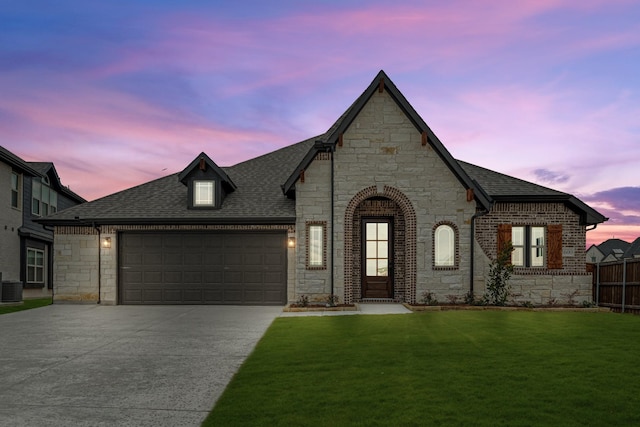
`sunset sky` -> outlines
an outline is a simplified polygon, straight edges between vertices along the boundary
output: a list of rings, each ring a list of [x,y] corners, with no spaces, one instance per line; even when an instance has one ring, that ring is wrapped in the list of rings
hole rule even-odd
[[[29,161],[53,161],[64,185],[90,200],[181,170],[203,150],[220,166],[227,166],[325,132],[383,68],[447,148],[458,159],[576,195],[611,219],[586,235],[590,245],[614,236],[629,241],[640,236],[640,3],[636,0],[411,1],[339,0],[306,2],[296,1],[60,1],[0,0],[0,145]]]

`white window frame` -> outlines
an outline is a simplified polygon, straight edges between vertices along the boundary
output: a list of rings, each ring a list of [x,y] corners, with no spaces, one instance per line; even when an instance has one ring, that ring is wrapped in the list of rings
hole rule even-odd
[[[546,226],[517,225],[511,227],[513,249],[511,263],[516,267],[545,267],[547,260],[547,239]],[[541,231],[542,234],[534,242],[532,237],[536,231]],[[516,239],[516,232],[521,233],[522,239]]]
[[[215,181],[209,180],[194,180],[193,185],[193,207],[215,207]]]
[[[45,280],[45,253],[43,250],[32,248],[27,248],[27,283],[31,283],[44,284]],[[34,254],[31,258],[30,254]],[[38,273],[40,273],[40,277],[38,277]],[[33,262],[30,260],[33,259]]]
[[[454,267],[456,259],[456,237],[454,228],[448,224],[442,224],[436,227],[434,238],[434,267]]]
[[[326,252],[325,248],[326,242],[326,223],[307,223],[307,268],[314,269],[322,269],[326,268]]]

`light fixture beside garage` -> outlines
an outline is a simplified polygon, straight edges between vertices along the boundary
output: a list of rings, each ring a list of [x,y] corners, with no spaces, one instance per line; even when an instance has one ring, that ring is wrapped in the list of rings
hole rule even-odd
[[[104,248],[111,248],[111,237],[105,237],[102,239],[101,246]]]
[[[295,238],[294,236],[290,236],[289,235],[287,244],[288,248],[295,248],[296,242],[295,243]]]

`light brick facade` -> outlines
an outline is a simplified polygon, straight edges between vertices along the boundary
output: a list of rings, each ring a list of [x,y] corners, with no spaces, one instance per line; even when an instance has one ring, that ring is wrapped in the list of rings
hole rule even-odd
[[[395,101],[385,92],[373,95],[344,134],[342,147],[337,146],[334,161],[334,278],[334,291],[341,301],[357,301],[360,296],[360,262],[358,218],[365,214],[388,216],[395,218],[396,236],[404,234],[406,243],[394,242],[396,257],[394,300],[414,302],[427,290],[443,294],[454,293],[462,295],[466,292],[469,273],[469,259],[461,257],[457,268],[449,270],[437,270],[433,268],[433,226],[445,220],[457,228],[459,253],[468,253],[470,238],[470,218],[475,212],[475,202],[467,202],[465,188],[429,144],[423,147],[421,135]],[[297,229],[310,220],[331,222],[331,160],[313,161],[304,174],[304,182],[300,181],[296,184]],[[299,232],[296,297],[303,294],[317,300],[325,299],[330,291],[330,271],[311,271],[306,269],[303,261],[305,241]],[[375,206],[375,199],[387,201],[385,207]]]

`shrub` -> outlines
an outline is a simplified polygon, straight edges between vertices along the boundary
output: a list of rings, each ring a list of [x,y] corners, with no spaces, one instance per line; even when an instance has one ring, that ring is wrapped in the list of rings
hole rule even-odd
[[[510,286],[508,282],[513,272],[513,266],[511,263],[511,255],[513,248],[511,241],[508,241],[498,253],[497,258],[490,263],[489,276],[487,282],[487,290],[484,296],[485,302],[490,305],[504,306],[510,293]]]
[[[423,304],[430,305],[437,305],[438,301],[435,297],[435,295],[428,290],[424,292],[423,291],[421,301]]]

